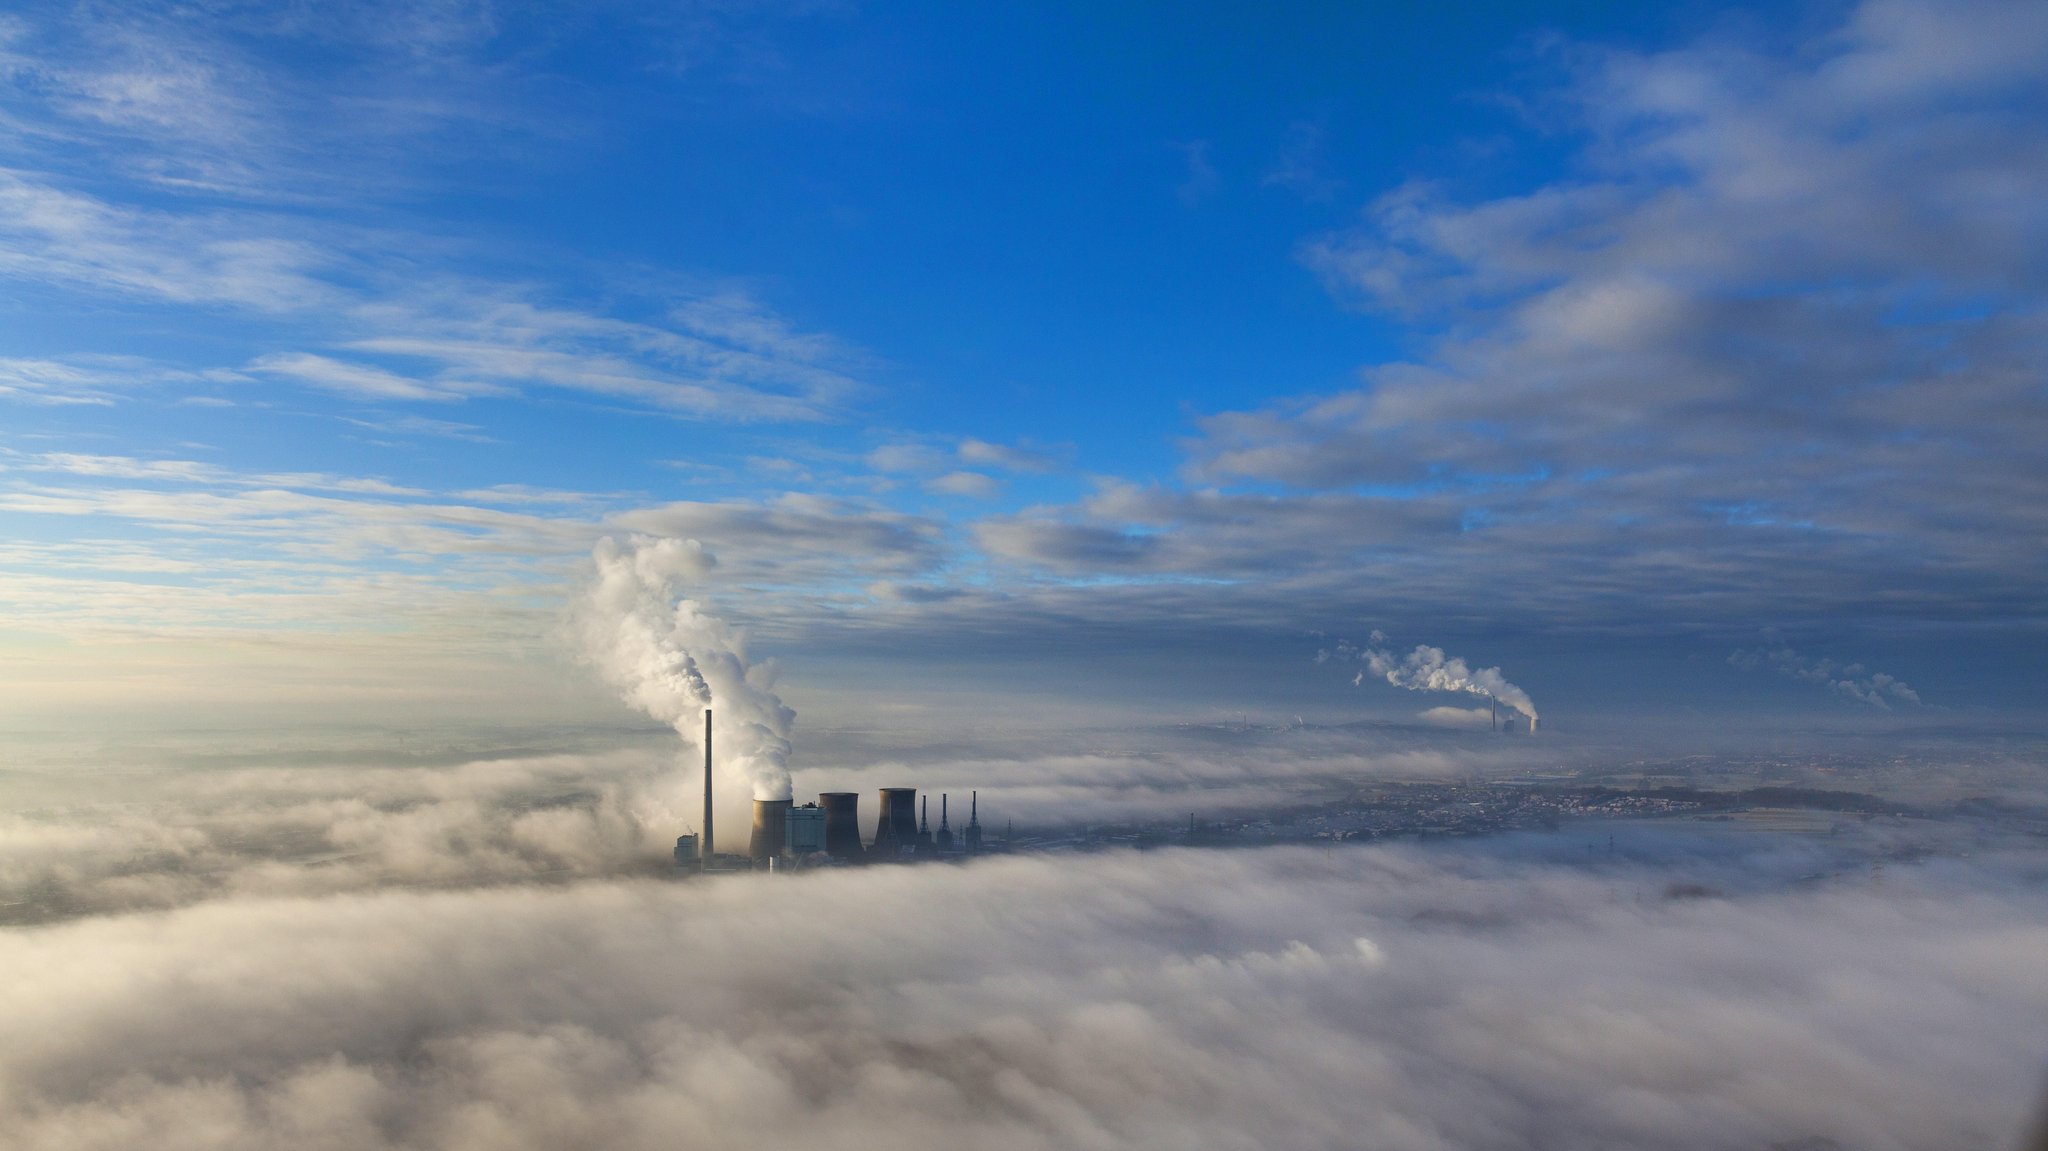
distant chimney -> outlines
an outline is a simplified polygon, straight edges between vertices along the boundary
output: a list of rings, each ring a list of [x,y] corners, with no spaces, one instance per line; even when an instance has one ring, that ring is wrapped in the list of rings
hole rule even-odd
[[[904,847],[913,845],[916,840],[916,788],[882,788],[880,792],[880,811],[875,836],[870,849],[874,856],[884,859],[895,859]]]
[[[786,799],[776,800],[755,800],[753,807],[753,826],[750,844],[750,858],[757,869],[771,866],[773,860],[783,852],[787,836],[787,819],[793,801]]]
[[[709,870],[714,850],[713,833],[713,768],[712,711],[708,707],[705,711],[703,811],[703,831],[699,846],[699,856],[700,870]]]
[[[978,820],[978,791],[971,791],[970,808],[970,819],[964,833],[964,849],[969,854],[977,854],[982,848],[982,830]]]
[[[941,823],[934,840],[937,850],[941,852],[951,852],[954,838],[949,826],[947,802],[947,796],[942,792],[942,810]]]

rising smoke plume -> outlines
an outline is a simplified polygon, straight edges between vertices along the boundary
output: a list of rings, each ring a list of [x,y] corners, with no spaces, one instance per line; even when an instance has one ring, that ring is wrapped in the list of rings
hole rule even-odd
[[[1383,646],[1389,637],[1375,629],[1370,636],[1371,645],[1362,647],[1343,640],[1334,648],[1317,652],[1318,663],[1335,659],[1364,662],[1366,668],[1357,673],[1353,682],[1361,686],[1369,676],[1382,679],[1394,686],[1416,691],[1460,692],[1488,697],[1534,721],[1540,717],[1528,693],[1505,679],[1497,667],[1472,670],[1462,658],[1448,656],[1443,649],[1421,644],[1402,656]]]
[[[1889,711],[1893,701],[1917,705],[1923,702],[1917,692],[1902,680],[1883,672],[1873,672],[1860,663],[1843,664],[1829,658],[1811,659],[1786,645],[1774,648],[1750,650],[1739,649],[1730,655],[1728,663],[1744,670],[1753,670],[1766,665],[1789,677],[1824,686],[1858,702]]]
[[[619,690],[626,701],[674,728],[690,746],[700,747],[701,713],[708,707],[717,712],[721,776],[745,778],[754,799],[790,799],[789,734],[796,715],[772,690],[773,668],[748,663],[743,635],[678,592],[690,579],[703,577],[717,562],[696,540],[635,536],[623,544],[607,536],[594,548],[595,575],[572,610],[570,622],[582,657]]]

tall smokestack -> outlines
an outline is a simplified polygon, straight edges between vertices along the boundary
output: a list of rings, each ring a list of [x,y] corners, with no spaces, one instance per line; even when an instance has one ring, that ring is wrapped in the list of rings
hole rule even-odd
[[[978,790],[970,792],[970,819],[964,834],[964,848],[970,854],[975,854],[980,851],[982,844],[982,830],[978,820]]]
[[[902,848],[916,843],[916,788],[882,788],[880,792],[880,813],[871,852],[882,859],[895,859]]]
[[[939,852],[943,853],[948,852],[952,849],[954,837],[949,825],[947,795],[942,792],[942,811],[941,824],[935,835],[935,845]]]
[[[787,839],[788,814],[793,802],[787,799],[754,800],[753,811],[753,823],[749,854],[755,869],[767,868],[771,861],[782,853]]]
[[[864,857],[858,819],[858,794],[851,792],[820,793],[819,800],[825,811],[825,850],[832,858],[857,861]]]
[[[712,711],[708,707],[704,713],[705,730],[704,735],[703,833],[700,845],[700,870],[709,870],[713,854],[713,768]]]

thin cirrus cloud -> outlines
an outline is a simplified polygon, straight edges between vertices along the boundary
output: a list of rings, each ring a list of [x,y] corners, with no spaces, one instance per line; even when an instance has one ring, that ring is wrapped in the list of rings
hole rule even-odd
[[[814,421],[835,413],[863,390],[855,377],[864,357],[835,340],[796,329],[732,290],[677,292],[663,322],[642,323],[507,300],[503,288],[452,274],[428,288],[376,287],[375,268],[390,240],[271,214],[225,213],[197,216],[126,207],[15,176],[0,177],[0,235],[13,241],[0,257],[0,275],[48,289],[137,298],[163,306],[243,309],[259,318],[325,326],[337,350],[382,357],[385,365],[319,352],[280,350],[254,358],[247,370],[353,398],[378,402],[438,402],[532,386],[576,390],[698,418]],[[81,380],[43,367],[4,393],[37,400],[66,395],[51,386]],[[416,375],[393,370],[393,360],[427,365]],[[217,368],[184,371],[186,376],[234,375]],[[372,288],[350,286],[344,279],[371,281]]]
[[[0,236],[12,241],[0,256],[0,276],[59,290],[131,297],[174,307],[244,308],[258,318],[325,325],[339,349],[429,365],[418,376],[331,354],[284,350],[254,358],[251,370],[331,392],[372,401],[442,401],[525,385],[577,390],[696,417],[811,421],[835,412],[862,390],[854,376],[864,357],[829,337],[800,331],[733,290],[677,291],[661,322],[636,322],[506,299],[503,287],[451,274],[424,288],[383,284],[375,271],[393,240],[268,213],[175,214],[118,205],[15,175],[0,175]]]
[[[305,353],[280,353],[260,357],[249,364],[246,370],[259,375],[290,380],[316,388],[370,401],[455,401],[477,393],[482,389],[435,386],[377,368]]]

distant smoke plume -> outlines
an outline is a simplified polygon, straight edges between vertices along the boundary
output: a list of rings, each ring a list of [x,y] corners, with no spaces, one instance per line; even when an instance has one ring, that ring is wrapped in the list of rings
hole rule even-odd
[[[1341,640],[1335,649],[1318,652],[1317,662],[1361,660],[1366,668],[1355,675],[1353,683],[1362,685],[1369,676],[1409,690],[1455,692],[1487,696],[1534,721],[1540,717],[1528,693],[1504,679],[1498,667],[1472,670],[1462,658],[1450,657],[1440,648],[1420,644],[1403,656],[1381,646],[1361,647]],[[1388,637],[1376,628],[1369,637],[1374,645],[1384,644]]]
[[[1871,671],[1860,663],[1841,664],[1831,659],[1810,659],[1786,645],[1772,649],[1738,650],[1731,654],[1728,663],[1748,671],[1768,666],[1789,677],[1824,686],[1856,701],[1885,710],[1891,710],[1893,701],[1918,705],[1922,702],[1917,692],[1904,682],[1886,673]]]
[[[791,748],[788,737],[796,715],[772,690],[773,668],[748,664],[743,635],[690,599],[679,597],[679,587],[715,567],[715,558],[696,541],[638,536],[623,544],[606,537],[594,548],[595,576],[572,610],[571,623],[582,657],[619,690],[627,702],[675,728],[687,743],[698,747],[704,708],[715,709],[721,774],[746,778],[755,799],[790,799],[792,792],[788,764]]]

